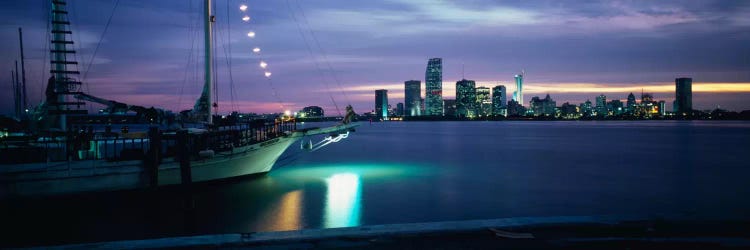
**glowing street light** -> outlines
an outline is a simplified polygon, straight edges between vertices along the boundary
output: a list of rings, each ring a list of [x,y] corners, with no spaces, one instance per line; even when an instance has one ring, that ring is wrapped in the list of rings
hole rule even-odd
[[[260,63],[260,67],[264,69],[266,68],[268,64],[266,62],[262,61]]]
[[[247,10],[248,6],[244,4],[240,5],[239,9],[243,12],[245,12]]]
[[[255,32],[251,32],[253,31],[247,33],[247,35],[248,37],[253,38],[255,37]]]
[[[252,51],[257,54],[258,53],[260,53],[261,49],[258,47],[254,47]]]
[[[272,73],[267,71],[265,73],[265,77],[267,77],[267,78],[271,76]]]
[[[250,17],[246,15],[242,18],[243,21],[248,22],[250,21]]]

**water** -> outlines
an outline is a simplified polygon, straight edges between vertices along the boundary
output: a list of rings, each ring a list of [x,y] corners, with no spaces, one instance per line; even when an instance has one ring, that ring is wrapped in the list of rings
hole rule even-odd
[[[301,152],[297,146],[289,149],[269,175],[201,186],[191,194],[194,210],[185,209],[186,195],[183,189],[158,192],[130,192],[24,201],[0,206],[3,234],[1,242],[13,244],[44,244],[148,238],[182,235],[269,231],[381,224],[533,216],[600,215],[683,215],[701,219],[750,219],[750,186],[747,181],[750,171],[747,155],[750,150],[750,122],[679,122],[675,121],[619,122],[415,122],[365,123],[347,139],[312,153]],[[309,123],[302,126],[320,126],[324,124]]]

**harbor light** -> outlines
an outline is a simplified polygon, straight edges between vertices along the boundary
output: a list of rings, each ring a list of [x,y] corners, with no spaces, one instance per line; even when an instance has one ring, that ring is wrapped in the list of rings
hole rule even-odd
[[[250,21],[250,17],[247,15],[245,15],[242,19],[243,21],[248,22]]]
[[[260,53],[261,49],[258,47],[254,47],[252,51],[255,53]]]
[[[284,110],[284,114],[287,116],[290,116],[291,115],[291,111],[290,110],[286,110],[285,112]]]
[[[271,76],[271,72],[266,71],[264,74],[265,74],[265,77],[270,77]]]
[[[261,61],[259,65],[260,65],[260,67],[264,69],[268,67],[266,66],[268,66],[266,62],[262,61]]]
[[[254,38],[255,36],[255,32],[251,31],[247,33],[247,36],[251,38]]]
[[[240,5],[239,9],[243,12],[247,10],[248,6],[244,4],[243,4],[241,5]]]

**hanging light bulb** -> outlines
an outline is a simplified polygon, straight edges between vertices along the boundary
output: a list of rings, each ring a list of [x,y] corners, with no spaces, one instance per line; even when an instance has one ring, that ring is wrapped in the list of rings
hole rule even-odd
[[[265,77],[267,77],[267,78],[271,76],[272,73],[267,71],[265,73]]]
[[[249,22],[250,21],[250,17],[247,15],[246,15],[241,19],[245,22]]]
[[[245,12],[247,10],[248,6],[244,4],[241,4],[239,8],[242,12]]]
[[[255,32],[251,31],[247,33],[247,36],[251,38],[254,38],[255,36]]]
[[[261,49],[258,47],[254,47],[252,51],[257,54],[258,53],[260,53]]]
[[[263,61],[260,62],[260,67],[264,69],[267,67],[267,63]]]

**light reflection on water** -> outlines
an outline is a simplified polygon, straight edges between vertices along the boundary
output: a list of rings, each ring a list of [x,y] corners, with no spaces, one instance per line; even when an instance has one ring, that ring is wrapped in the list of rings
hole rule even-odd
[[[326,179],[327,188],[325,210],[324,218],[325,220],[324,226],[328,228],[357,226],[360,224],[361,192],[360,176],[352,173],[341,173],[335,174]]]

